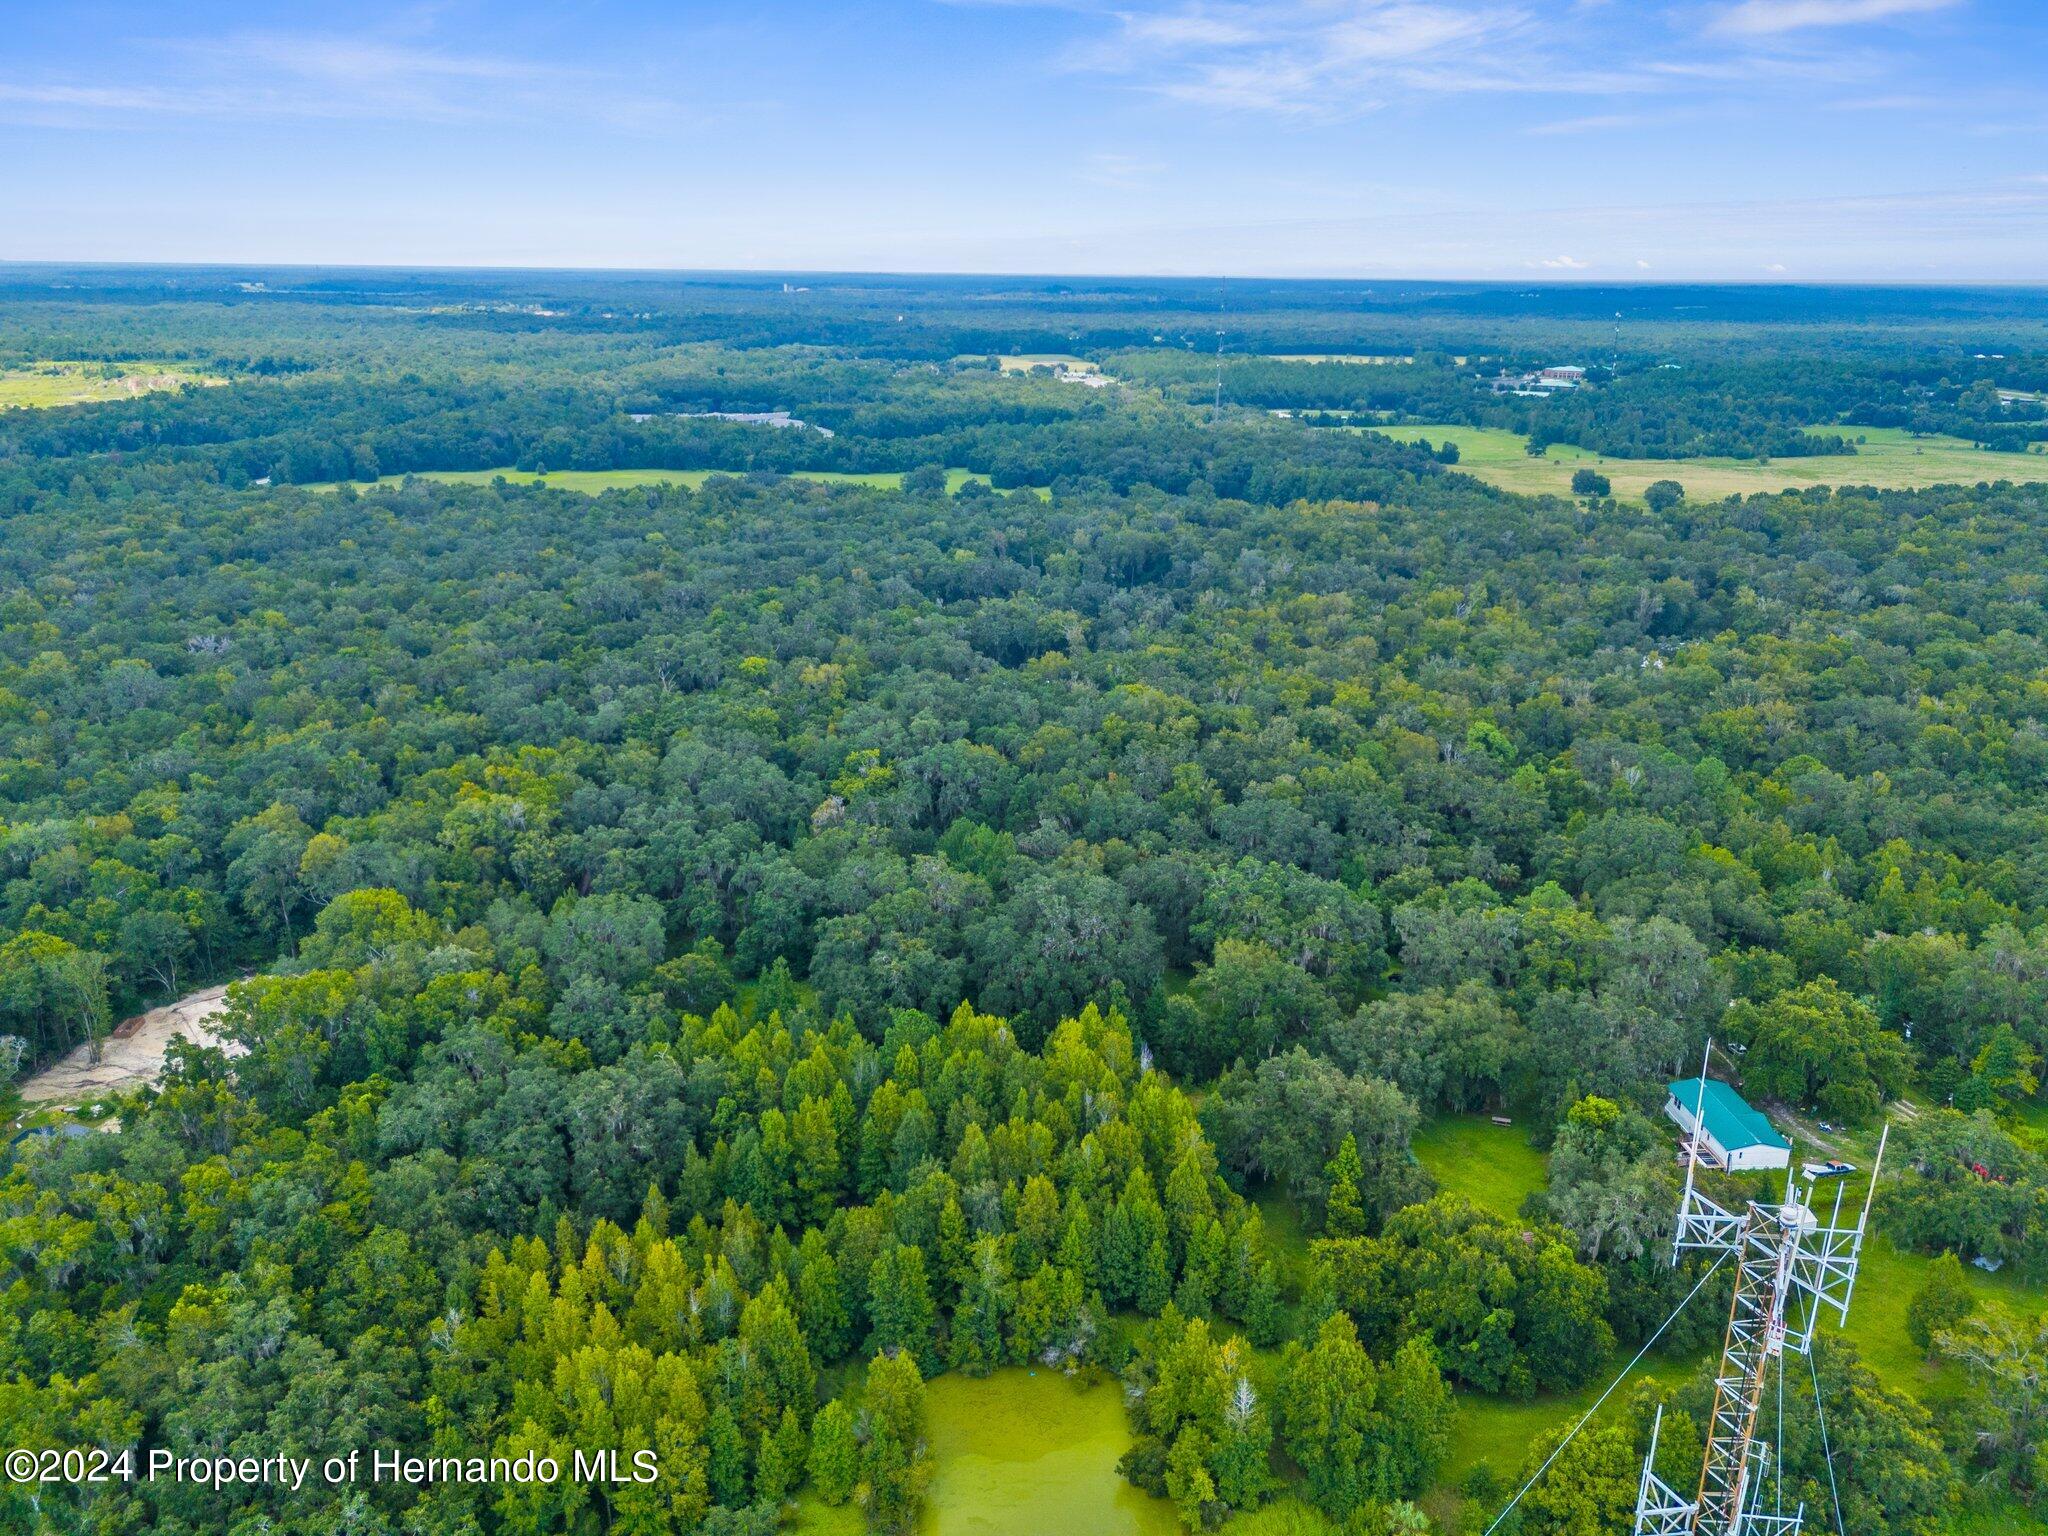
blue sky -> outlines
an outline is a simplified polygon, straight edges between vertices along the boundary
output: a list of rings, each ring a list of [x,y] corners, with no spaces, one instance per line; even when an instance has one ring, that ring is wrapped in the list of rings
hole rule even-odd
[[[2048,279],[2048,10],[2039,0],[937,0],[714,4],[568,0],[385,6],[0,0],[0,259],[1022,271],[1584,279]]]

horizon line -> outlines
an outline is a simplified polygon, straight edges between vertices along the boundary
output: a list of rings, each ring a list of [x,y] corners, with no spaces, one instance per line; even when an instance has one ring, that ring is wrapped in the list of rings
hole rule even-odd
[[[1793,275],[1614,275],[1546,270],[1520,276],[1301,274],[1242,272],[985,269],[929,269],[593,265],[524,263],[384,262],[238,259],[165,261],[87,258],[0,258],[0,272],[34,270],[239,272],[248,271],[480,274],[554,274],[575,276],[932,279],[1129,282],[1377,283],[1407,285],[1450,283],[1482,287],[1617,288],[1648,289],[1681,286],[1780,288],[1818,287],[2048,289],[2048,274],[2022,277]]]

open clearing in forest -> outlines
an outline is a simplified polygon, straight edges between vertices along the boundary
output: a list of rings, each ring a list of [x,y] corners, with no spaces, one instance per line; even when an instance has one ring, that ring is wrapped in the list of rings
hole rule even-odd
[[[181,365],[140,362],[111,363],[52,360],[0,369],[0,409],[40,409],[127,399],[155,391],[177,388],[187,384],[220,384],[226,381],[201,375]]]
[[[1049,353],[999,355],[996,360],[1002,373],[1028,372],[1034,368],[1047,367],[1082,373],[1100,372],[1099,365],[1071,354]]]
[[[1416,1158],[1433,1177],[1441,1192],[1461,1194],[1475,1205],[1504,1216],[1517,1216],[1526,1197],[1543,1187],[1546,1181],[1545,1155],[1529,1144],[1526,1129],[1520,1125],[1498,1126],[1484,1115],[1439,1115],[1426,1120],[1412,1137]]]
[[[234,1055],[240,1049],[218,1036],[212,1024],[226,1009],[226,983],[203,990],[125,1021],[103,1043],[100,1062],[93,1063],[88,1046],[81,1046],[21,1085],[21,1096],[27,1104],[81,1104],[155,1083],[161,1074],[166,1051],[174,1036],[181,1035],[198,1044],[220,1046]]]
[[[1679,459],[1616,459],[1570,445],[1554,444],[1540,458],[1528,455],[1525,435],[1498,428],[1404,424],[1357,428],[1408,442],[1455,443],[1461,456],[1455,468],[1511,492],[1569,496],[1571,475],[1579,468],[1593,468],[1608,478],[1618,499],[1640,501],[1646,485],[1665,478],[1679,482],[1693,501],[1819,485],[1871,485],[1891,489],[1986,481],[2048,481],[2048,453],[2011,454],[1980,449],[1961,439],[1936,435],[1918,436],[1896,428],[1820,427],[1809,429],[1863,440],[1857,453],[1747,461],[1722,458]]]
[[[609,490],[663,484],[679,484],[696,490],[716,474],[743,479],[749,471],[655,469],[565,470],[538,474],[509,467],[482,470],[418,472],[412,477],[452,484],[487,485],[499,479],[518,485],[538,485],[596,496]],[[901,489],[902,472],[854,472],[798,470],[765,472],[785,478],[806,480],[824,484]],[[990,476],[962,468],[947,469],[947,491],[955,494],[970,481],[992,486]],[[406,474],[382,475],[377,486],[402,484]],[[326,492],[336,489],[337,482],[308,483],[303,489]],[[1043,500],[1051,495],[1048,487],[1031,487]],[[368,489],[367,482],[358,484],[358,489]]]

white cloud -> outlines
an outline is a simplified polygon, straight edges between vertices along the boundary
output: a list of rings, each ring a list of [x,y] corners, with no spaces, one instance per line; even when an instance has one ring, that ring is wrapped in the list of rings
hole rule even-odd
[[[1546,269],[1580,271],[1588,269],[1588,263],[1567,255],[1562,255],[1543,259],[1539,264]]]
[[[0,80],[0,116],[56,127],[119,128],[161,118],[288,119],[355,119],[424,122],[486,121],[544,113],[629,127],[674,120],[671,103],[635,93],[601,74],[479,52],[452,51],[385,37],[331,33],[248,32],[201,39],[148,39],[141,44],[156,67],[147,77],[109,84],[114,67],[103,65],[92,83]]]
[[[1072,69],[1120,76],[1161,97],[1192,104],[1330,118],[1350,117],[1377,109],[1396,93],[1643,91],[1652,85],[1631,69],[1583,66],[1553,47],[1554,31],[1529,5],[1501,0],[1265,0],[1138,2],[1105,15],[1110,31],[1068,50],[1064,62]]]
[[[1638,258],[1635,262],[1635,267],[1639,270],[1647,271],[1652,269],[1652,265],[1649,261]]]
[[[1782,274],[1788,270],[1784,263],[1773,262],[1765,265],[1764,270],[1769,273],[1778,274]]]
[[[1739,36],[1771,36],[1807,28],[1850,25],[1952,8],[1959,0],[1743,0],[1714,19],[1709,30]]]

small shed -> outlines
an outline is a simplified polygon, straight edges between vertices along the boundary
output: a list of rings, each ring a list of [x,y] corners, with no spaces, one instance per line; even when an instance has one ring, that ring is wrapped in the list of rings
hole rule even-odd
[[[1750,1106],[1734,1088],[1720,1081],[1695,1077],[1670,1082],[1665,1112],[1686,1136],[1696,1138],[1701,1154],[1710,1162],[1733,1172],[1787,1168],[1791,1150],[1789,1142],[1779,1135],[1764,1114]]]

